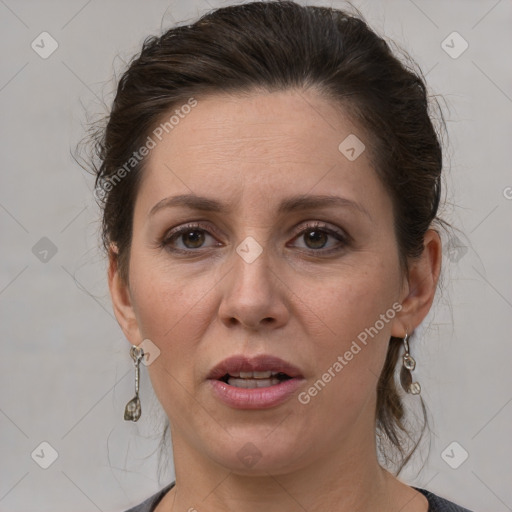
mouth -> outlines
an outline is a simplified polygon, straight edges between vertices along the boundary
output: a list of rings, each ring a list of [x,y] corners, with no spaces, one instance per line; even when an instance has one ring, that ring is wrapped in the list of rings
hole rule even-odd
[[[272,385],[276,385],[283,381],[295,378],[302,378],[300,370],[295,366],[287,362],[280,358],[269,355],[261,355],[254,357],[249,357],[242,355],[238,355],[227,358],[214,367],[209,374],[207,378],[221,381],[233,386],[246,388],[267,387]]]
[[[292,378],[292,377],[283,372],[263,371],[256,371],[252,372],[234,372],[234,374],[227,373],[219,379],[220,381],[235,387],[248,389],[269,387],[277,385]]]
[[[239,409],[263,409],[273,407],[282,404],[292,396],[303,383],[305,379],[297,367],[279,358],[268,355],[262,355],[251,358],[241,355],[226,359],[213,368],[207,378],[211,389],[215,396],[228,406]]]

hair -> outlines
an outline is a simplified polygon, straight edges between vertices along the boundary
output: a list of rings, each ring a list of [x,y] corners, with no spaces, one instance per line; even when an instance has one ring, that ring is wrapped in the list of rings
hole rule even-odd
[[[146,144],[149,135],[177,107],[209,95],[313,89],[352,119],[363,132],[373,167],[392,199],[395,231],[401,267],[406,275],[409,261],[421,255],[424,247],[424,235],[432,225],[443,222],[437,217],[441,190],[442,151],[440,130],[434,127],[431,106],[439,106],[435,98],[428,95],[424,76],[411,58],[401,49],[405,63],[393,54],[388,43],[368,26],[359,12],[354,15],[339,9],[315,6],[303,6],[292,1],[275,0],[224,7],[207,13],[193,23],[172,28],[161,35],[146,37],[139,55],[133,57],[120,79],[110,113],[99,130],[91,137],[93,144],[96,196],[102,209],[102,242],[106,252],[114,246],[120,277],[128,283],[134,204],[147,158],[133,159],[134,151]],[[377,385],[376,425],[379,451],[388,463],[392,459],[391,452],[398,452],[399,473],[415,451],[428,423],[423,400],[419,398],[423,413],[422,433],[410,451],[405,448],[404,439],[413,439],[405,423],[403,396],[395,381],[402,338],[391,337],[385,363]],[[119,180],[120,171],[128,161],[131,167]],[[441,127],[446,127],[439,107]],[[167,422],[163,434],[163,440],[170,426]]]

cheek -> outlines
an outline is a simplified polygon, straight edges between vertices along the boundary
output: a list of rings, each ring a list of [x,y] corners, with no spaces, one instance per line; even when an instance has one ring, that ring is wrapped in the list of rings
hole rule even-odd
[[[314,286],[317,291],[313,296],[307,286],[300,286],[300,297],[308,297],[297,316],[304,318],[302,328],[307,332],[308,344],[304,349],[310,361],[315,361],[314,367],[317,379],[329,371],[336,374],[336,378],[328,380],[333,383],[328,385],[332,392],[324,394],[326,400],[335,400],[340,407],[342,401],[345,407],[352,402],[361,400],[361,394],[366,395],[374,389],[385,360],[392,322],[396,315],[393,305],[398,306],[398,285],[399,275],[398,264],[390,258],[386,261],[381,258],[371,258],[373,262],[365,264],[364,268],[346,267],[324,280],[316,280]],[[343,392],[350,388],[350,393]]]
[[[165,259],[150,257],[142,253],[133,253],[130,269],[130,280],[135,313],[141,336],[152,341],[160,351],[160,355],[148,368],[156,392],[165,385],[164,396],[176,396],[180,386],[192,390],[195,376],[192,370],[197,364],[198,350],[205,331],[211,323],[216,310],[214,301],[215,297],[215,287],[219,280],[216,272],[206,272],[200,276],[189,269],[186,273],[174,267],[170,267]]]
[[[162,253],[158,257],[142,251],[134,251],[132,257],[130,268],[130,280],[135,311],[142,335],[151,339],[159,340],[164,348],[175,340],[185,338],[192,341],[193,337],[190,333],[184,336],[184,330],[198,326],[204,314],[204,309],[209,299],[208,289],[213,291],[217,279],[213,273],[206,273],[200,278],[192,271],[171,265]]]
[[[399,296],[398,282],[399,278],[398,266],[390,263],[376,261],[359,268],[348,266],[321,279],[315,278],[314,282],[301,284],[300,279],[295,283],[294,288],[303,299],[306,306],[318,315],[323,322],[326,332],[330,332],[330,338],[334,340],[346,341],[354,338],[361,332],[374,325],[377,320],[391,308]],[[384,322],[388,327],[390,322]],[[313,288],[315,293],[310,293]]]

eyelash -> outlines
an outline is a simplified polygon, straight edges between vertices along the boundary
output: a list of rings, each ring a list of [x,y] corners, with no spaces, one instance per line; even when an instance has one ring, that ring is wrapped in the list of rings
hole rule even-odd
[[[300,249],[304,252],[317,255],[319,254],[328,255],[343,250],[350,240],[349,236],[336,231],[324,224],[317,221],[301,226],[301,229],[296,229],[293,238],[294,240],[311,231],[320,231],[337,239],[341,243],[337,247],[329,249]],[[190,231],[203,231],[213,236],[210,231],[216,232],[209,226],[198,222],[184,225],[178,228],[171,230],[162,240],[159,245],[160,248],[165,249],[173,253],[189,255],[194,252],[199,252],[202,248],[184,250],[172,247],[171,243],[178,239],[184,234]]]

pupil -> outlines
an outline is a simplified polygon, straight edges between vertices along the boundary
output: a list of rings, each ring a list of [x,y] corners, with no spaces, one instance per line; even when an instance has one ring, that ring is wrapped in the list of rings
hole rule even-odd
[[[188,233],[184,234],[185,244],[188,247],[200,247],[204,241],[204,233],[196,230],[197,231],[189,231]],[[189,241],[191,241],[191,244],[188,244]]]
[[[313,244],[312,248],[321,248],[325,245],[326,241],[327,234],[321,231],[318,231],[312,230],[307,233],[307,236],[309,240],[313,240]],[[311,236],[312,234],[316,234],[316,236]]]

